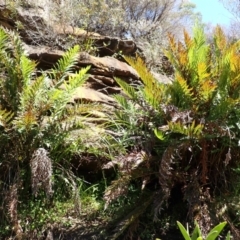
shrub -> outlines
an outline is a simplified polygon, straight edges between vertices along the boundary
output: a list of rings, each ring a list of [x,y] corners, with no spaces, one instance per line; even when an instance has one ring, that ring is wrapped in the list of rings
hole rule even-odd
[[[87,80],[89,67],[77,70],[76,65],[79,55],[80,47],[76,46],[68,50],[56,64],[53,69],[44,72],[36,69],[37,63],[32,61],[25,56],[22,44],[18,35],[12,32],[0,28],[0,72],[1,76],[0,89],[0,169],[1,193],[0,198],[1,204],[8,206],[1,210],[1,223],[8,223],[13,228],[15,235],[20,236],[24,231],[24,219],[20,225],[19,207],[24,206],[29,202],[38,197],[50,203],[49,199],[53,199],[54,195],[54,188],[53,183],[58,184],[60,174],[61,178],[69,182],[71,174],[69,161],[73,155],[79,155],[82,151],[86,151],[84,142],[89,144],[89,152],[94,151],[100,155],[99,149],[104,149],[107,144],[101,144],[101,137],[103,141],[110,140],[105,133],[98,133],[100,141],[92,142],[87,135],[89,128],[86,115],[95,110],[100,110],[99,106],[92,104],[77,104],[74,106],[68,105],[75,90]],[[86,134],[76,135],[71,134],[75,131],[83,129]],[[68,194],[69,190],[67,189],[61,192],[62,197]],[[58,177],[54,178],[57,169]],[[21,206],[20,202],[24,202]]]
[[[240,67],[239,42],[229,43],[220,27],[216,27],[212,44],[207,43],[202,27],[196,26],[192,37],[184,31],[184,42],[177,42],[173,36],[169,34],[169,47],[165,53],[173,65],[175,70],[174,79],[171,84],[166,85],[157,81],[151,74],[140,58],[135,59],[124,57],[138,72],[143,82],[142,86],[135,88],[122,80],[116,79],[127,96],[127,100],[120,95],[115,97],[123,109],[116,112],[116,119],[123,127],[122,133],[123,139],[134,146],[128,155],[123,156],[114,162],[119,165],[121,177],[113,182],[106,193],[107,202],[111,202],[120,195],[127,194],[128,184],[133,181],[137,182],[142,190],[140,197],[143,206],[140,211],[134,210],[128,215],[132,220],[137,218],[150,203],[154,201],[154,220],[158,217],[160,209],[173,197],[173,193],[178,188],[182,195],[182,205],[187,204],[187,213],[190,220],[197,219],[204,235],[208,232],[210,226],[214,220],[211,216],[216,214],[217,210],[212,207],[212,201],[227,191],[234,190],[235,179],[230,177],[235,175],[232,169],[240,164],[238,160],[239,154],[238,146],[239,136],[239,93],[240,81],[239,77]],[[156,186],[159,182],[158,188],[153,189],[152,186]],[[129,225],[134,223],[125,221]]]

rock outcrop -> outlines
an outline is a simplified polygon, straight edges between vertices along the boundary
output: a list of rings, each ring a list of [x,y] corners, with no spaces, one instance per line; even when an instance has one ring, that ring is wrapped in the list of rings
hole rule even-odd
[[[13,10],[4,4],[5,1],[0,0],[0,25],[12,31],[17,31],[21,36],[26,54],[30,58],[38,63],[37,67],[41,70],[47,70],[52,68],[63,55],[66,49],[77,44],[81,46],[85,44],[91,43],[92,48],[83,48],[83,52],[79,53],[79,59],[76,68],[77,71],[83,67],[90,66],[89,77],[85,84],[77,89],[73,95],[70,103],[75,104],[76,102],[99,103],[103,104],[111,112],[116,103],[114,99],[111,95],[122,92],[115,80],[116,77],[124,80],[129,83],[140,83],[139,74],[123,60],[122,54],[130,56],[135,56],[138,49],[134,41],[130,40],[123,40],[118,38],[106,36],[102,36],[96,33],[92,33],[78,28],[74,28],[70,26],[62,26],[58,24],[53,25],[47,24],[45,17],[44,7],[39,5],[34,6],[28,5],[24,7],[23,6]],[[98,132],[93,129],[95,125],[91,125],[94,133],[97,135],[92,138],[97,138]],[[93,121],[89,124],[98,124]],[[103,118],[98,119],[101,122]],[[94,51],[94,55],[90,54]],[[46,0],[40,2],[42,3]]]
[[[121,55],[135,56],[138,51],[141,52],[142,50],[138,48],[135,42],[131,40],[125,40],[114,37],[105,36],[74,27],[62,25],[53,21],[49,24],[47,21],[47,15],[46,11],[51,11],[44,8],[47,2],[46,0],[39,2],[29,1],[27,6],[20,6],[13,11],[9,5],[5,5],[5,0],[0,0],[0,25],[10,30],[16,30],[20,35],[24,43],[24,47],[29,58],[38,62],[38,68],[44,70],[52,68],[61,57],[66,49],[77,44],[81,46],[90,42],[93,50],[81,52],[79,55],[78,67],[80,68],[88,65],[92,66],[89,72],[90,76],[84,87],[84,92],[89,91],[89,96],[93,96],[94,91],[102,93],[101,97],[105,102],[109,101],[109,95],[119,93],[120,89],[114,78],[117,77],[122,79],[129,83],[134,83],[139,82],[139,77],[136,71],[124,61]],[[166,83],[170,82],[169,78],[161,74],[153,74],[157,79]],[[99,93],[95,93],[92,101],[99,101]],[[76,99],[81,98],[80,94]],[[91,51],[96,54],[91,55]]]

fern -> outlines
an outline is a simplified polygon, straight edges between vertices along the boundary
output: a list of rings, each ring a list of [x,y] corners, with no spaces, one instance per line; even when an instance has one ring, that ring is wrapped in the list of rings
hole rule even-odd
[[[134,59],[125,56],[125,60],[134,68],[136,69],[140,77],[144,84],[143,92],[144,96],[144,97],[150,105],[154,108],[159,109],[159,103],[161,103],[165,101],[167,101],[167,97],[165,93],[166,88],[165,84],[158,82],[153,76],[147,68],[143,61],[140,57],[137,57],[135,61]]]
[[[240,41],[230,43],[221,28],[217,27],[214,33],[212,44],[207,41],[202,26],[196,24],[191,37],[185,30],[183,42],[176,41],[173,35],[169,34],[169,46],[165,53],[175,70],[173,84],[165,85],[157,82],[145,65],[142,59],[138,57],[136,59],[125,57],[129,64],[136,69],[144,85],[139,87],[138,91],[133,88],[129,89],[127,83],[119,84],[128,96],[127,100],[122,97],[116,97],[122,108],[117,111],[117,119],[125,119],[118,122],[130,137],[130,127],[125,123],[129,120],[129,116],[134,116],[140,118],[143,124],[139,126],[139,121],[132,121],[131,130],[139,127],[137,136],[142,140],[133,142],[134,147],[141,148],[158,156],[147,163],[151,164],[148,173],[153,184],[156,181],[150,171],[158,166],[158,175],[156,176],[159,186],[156,190],[156,195],[160,194],[160,197],[155,196],[152,202],[156,202],[154,211],[156,220],[160,210],[172,195],[172,190],[181,186],[179,190],[183,192],[184,198],[188,203],[188,214],[191,221],[198,218],[205,233],[209,231],[209,226],[213,223],[210,214],[211,207],[209,203],[230,187],[234,192],[234,183],[226,180],[228,175],[233,173],[231,167],[238,165],[239,145],[239,124],[240,113],[239,109],[240,99]],[[129,175],[134,179],[134,170],[130,168]],[[138,168],[138,174],[142,169],[141,164]],[[138,107],[137,111],[130,106]],[[197,215],[195,208],[200,209]],[[226,185],[222,185],[225,180]]]
[[[115,80],[120,86],[128,96],[130,98],[133,100],[136,100],[137,98],[137,96],[135,88],[134,88],[122,80],[118,78],[115,78]]]
[[[8,124],[12,121],[14,114],[11,112],[4,110],[0,110],[0,126],[5,127],[3,128],[7,127]]]
[[[80,47],[77,45],[67,51],[63,56],[57,63],[54,70],[53,71],[53,77],[56,82],[55,88],[56,86],[56,88],[60,87],[65,80],[68,75],[73,69],[73,68],[76,64],[78,60],[79,56]]]
[[[169,130],[174,132],[176,133],[180,133],[187,136],[187,137],[191,138],[195,138],[197,139],[201,137],[203,132],[204,126],[205,125],[200,124],[196,125],[195,122],[194,120],[191,125],[188,126],[184,125],[180,122],[168,122]]]
[[[16,184],[16,198],[8,200],[9,205],[18,198],[29,201],[31,194],[29,186],[30,174],[32,174],[32,182],[33,192],[37,193],[40,185],[45,184],[45,191],[50,197],[52,190],[52,168],[55,168],[57,163],[61,165],[64,159],[70,159],[73,154],[78,154],[85,149],[84,142],[91,146],[91,153],[99,151],[99,155],[107,156],[107,152],[110,152],[105,141],[112,141],[111,144],[116,144],[115,139],[111,138],[110,135],[103,131],[103,126],[99,127],[100,130],[90,139],[79,133],[74,133],[83,129],[94,132],[88,118],[91,111],[97,110],[105,112],[105,110],[90,105],[73,109],[68,103],[76,89],[80,86],[87,80],[89,67],[82,69],[71,75],[70,74],[74,69],[78,59],[79,45],[68,50],[58,62],[50,74],[45,73],[37,70],[37,64],[25,56],[20,37],[15,33],[9,32],[0,27],[0,62],[1,72],[0,93],[0,125],[1,129],[0,136],[0,171],[9,173],[2,175],[0,180],[5,189]],[[20,222],[16,207],[14,207],[14,222]],[[13,219],[7,217],[8,212],[6,211],[3,218],[11,225],[8,219]],[[5,197],[3,193],[0,198],[1,204],[5,204],[3,197]],[[107,121],[106,117],[101,116],[101,121]],[[95,115],[94,118],[100,121],[100,117]],[[95,141],[97,136],[100,140]],[[85,116],[83,116],[83,108]],[[42,179],[47,176],[47,179]]]

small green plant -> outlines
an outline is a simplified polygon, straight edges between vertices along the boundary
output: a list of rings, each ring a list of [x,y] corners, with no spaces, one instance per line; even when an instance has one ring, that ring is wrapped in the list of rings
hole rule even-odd
[[[195,227],[190,237],[188,226],[186,230],[185,228],[181,223],[177,221],[177,224],[181,232],[184,237],[185,240],[201,240],[206,239],[204,240],[215,240],[220,234],[223,229],[227,223],[228,222],[223,222],[214,227],[207,235],[206,238],[203,237],[201,230],[197,222],[195,222]],[[230,233],[229,231],[226,237],[226,240],[231,240]]]

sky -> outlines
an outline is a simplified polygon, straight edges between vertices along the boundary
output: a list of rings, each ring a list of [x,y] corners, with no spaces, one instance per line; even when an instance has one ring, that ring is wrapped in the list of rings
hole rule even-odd
[[[228,26],[230,22],[232,17],[231,15],[218,0],[191,0],[195,5],[196,3],[196,11],[200,12],[202,15],[202,19],[204,23],[210,23],[213,25],[219,24],[223,25]]]

